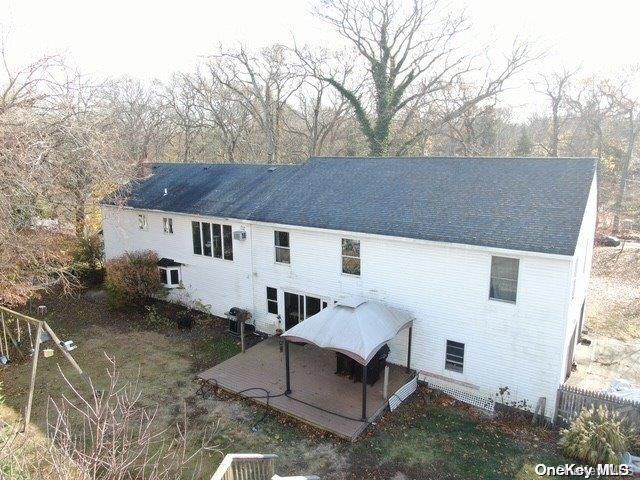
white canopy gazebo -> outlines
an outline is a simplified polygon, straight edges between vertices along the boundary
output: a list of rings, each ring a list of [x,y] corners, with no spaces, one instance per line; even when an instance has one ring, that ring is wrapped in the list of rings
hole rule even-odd
[[[336,351],[346,355],[362,365],[362,420],[366,420],[366,403],[367,365],[383,345],[392,339],[401,331],[408,328],[407,372],[410,372],[411,344],[413,317],[409,314],[376,301],[372,301],[357,297],[350,297],[339,301],[291,328],[281,335],[285,341],[286,389],[287,394],[291,392],[290,377],[289,342],[309,343],[319,347]]]

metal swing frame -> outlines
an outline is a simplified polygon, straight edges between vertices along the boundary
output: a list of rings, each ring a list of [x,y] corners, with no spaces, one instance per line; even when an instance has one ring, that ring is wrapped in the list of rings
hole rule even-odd
[[[47,333],[64,356],[79,374],[83,377],[86,377],[82,369],[72,356],[46,321],[37,319],[12,310],[0,305],[0,319],[2,326],[7,358],[9,354],[6,339],[6,335],[8,334],[15,346],[17,344],[11,333],[7,331],[5,317],[13,318],[27,322],[29,332],[32,351],[32,359],[30,384],[23,421],[24,420],[22,431],[26,431],[27,425],[30,423],[33,399],[40,348],[42,341],[43,332]],[[36,328],[35,344],[34,345],[31,336],[31,324]],[[17,348],[15,349],[25,358],[21,350]]]

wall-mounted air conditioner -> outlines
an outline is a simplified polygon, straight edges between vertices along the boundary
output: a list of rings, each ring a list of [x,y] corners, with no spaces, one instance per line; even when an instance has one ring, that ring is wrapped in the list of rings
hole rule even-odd
[[[242,230],[237,231],[233,232],[233,235],[234,239],[239,240],[245,240],[246,238],[246,231]]]

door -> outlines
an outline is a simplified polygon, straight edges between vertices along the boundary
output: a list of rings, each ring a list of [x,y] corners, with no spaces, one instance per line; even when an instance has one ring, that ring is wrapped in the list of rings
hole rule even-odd
[[[285,308],[285,330],[288,330],[299,323],[301,321],[319,312],[322,308],[326,307],[326,302],[323,303],[320,298],[308,295],[300,295],[288,292],[284,292]]]
[[[300,320],[303,319],[303,311],[302,296],[292,293],[286,292],[284,293],[285,311],[285,330],[288,330],[299,323]]]

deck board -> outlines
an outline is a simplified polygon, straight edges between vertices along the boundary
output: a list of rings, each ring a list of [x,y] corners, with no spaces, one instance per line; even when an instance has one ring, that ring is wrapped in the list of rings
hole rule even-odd
[[[355,440],[367,427],[369,423],[360,421],[362,405],[362,383],[355,383],[349,378],[335,374],[336,362],[335,352],[324,350],[311,345],[300,345],[290,344],[291,395],[269,398],[269,407],[348,440]],[[282,394],[285,389],[285,362],[279,339],[272,337],[250,348],[243,354],[239,354],[199,374],[199,378],[210,381],[226,391],[248,397],[265,396],[263,389],[274,395]],[[388,404],[382,395],[382,379],[367,388],[367,417],[369,422],[377,419]],[[390,364],[389,385],[389,395],[394,392],[409,380],[410,376],[400,367]],[[268,401],[264,398],[251,398],[264,406]]]

